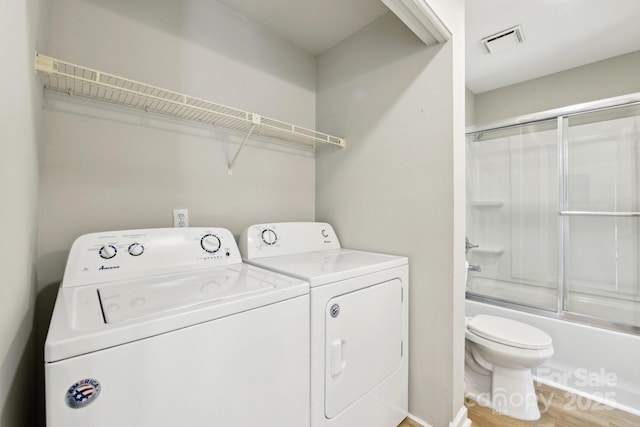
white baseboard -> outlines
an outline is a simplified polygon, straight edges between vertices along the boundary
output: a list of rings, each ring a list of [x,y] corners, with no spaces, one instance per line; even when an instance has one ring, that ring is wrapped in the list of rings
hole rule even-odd
[[[470,427],[471,425],[471,420],[467,418],[467,408],[463,405],[460,409],[457,415],[454,420],[449,423],[449,427]]]
[[[411,414],[408,414],[408,418],[423,426],[424,427],[431,427],[428,423],[421,419]]]
[[[449,427],[471,427],[471,421],[467,417],[467,408],[464,406],[462,406],[457,415],[455,419],[449,423]],[[427,422],[417,417],[412,414],[409,414],[407,417],[425,427],[431,427]]]

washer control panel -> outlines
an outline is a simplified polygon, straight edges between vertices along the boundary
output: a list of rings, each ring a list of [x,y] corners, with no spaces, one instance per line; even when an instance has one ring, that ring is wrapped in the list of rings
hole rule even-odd
[[[99,252],[99,256],[104,259],[110,259],[116,256],[117,252],[117,248],[115,246],[108,244],[109,245],[104,245],[100,248]]]
[[[241,254],[244,259],[252,259],[306,252],[341,248],[335,232],[330,224],[315,222],[294,222],[287,223],[255,224],[244,230],[240,237],[239,246]]]
[[[167,228],[165,229],[146,229],[117,231],[87,234],[80,237],[73,243],[68,259],[62,286],[69,287],[85,285],[181,271],[199,267],[216,267],[242,263],[236,242],[231,232],[223,228]]]
[[[201,237],[200,244],[202,249],[209,253],[217,253],[221,247],[221,243],[220,239],[216,234],[208,233]]]

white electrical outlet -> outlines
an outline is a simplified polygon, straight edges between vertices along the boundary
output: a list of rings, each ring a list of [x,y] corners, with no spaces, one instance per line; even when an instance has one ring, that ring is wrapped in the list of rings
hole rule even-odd
[[[180,228],[189,227],[188,210],[189,209],[173,209],[173,227]]]

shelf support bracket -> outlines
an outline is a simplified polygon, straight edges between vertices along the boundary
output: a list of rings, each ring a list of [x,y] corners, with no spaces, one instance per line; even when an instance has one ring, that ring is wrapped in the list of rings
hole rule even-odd
[[[34,73],[41,72],[51,74],[55,73],[57,71],[57,67],[55,65],[53,58],[45,57],[41,56],[37,51],[35,51],[34,64]]]
[[[237,151],[234,157],[228,166],[228,174],[230,177],[233,173],[233,167],[241,151],[245,145],[248,141],[252,133],[256,126],[256,124],[253,124],[249,130],[243,141]]]

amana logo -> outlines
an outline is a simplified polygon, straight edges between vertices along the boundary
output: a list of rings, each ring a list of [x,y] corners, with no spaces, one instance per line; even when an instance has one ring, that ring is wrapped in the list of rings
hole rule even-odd
[[[73,385],[67,390],[65,398],[67,405],[71,408],[76,409],[83,408],[96,399],[100,393],[101,389],[100,383],[96,379],[87,378],[79,381]]]
[[[100,271],[105,270],[119,269],[121,267],[119,266],[106,266],[102,265],[98,270]]]

